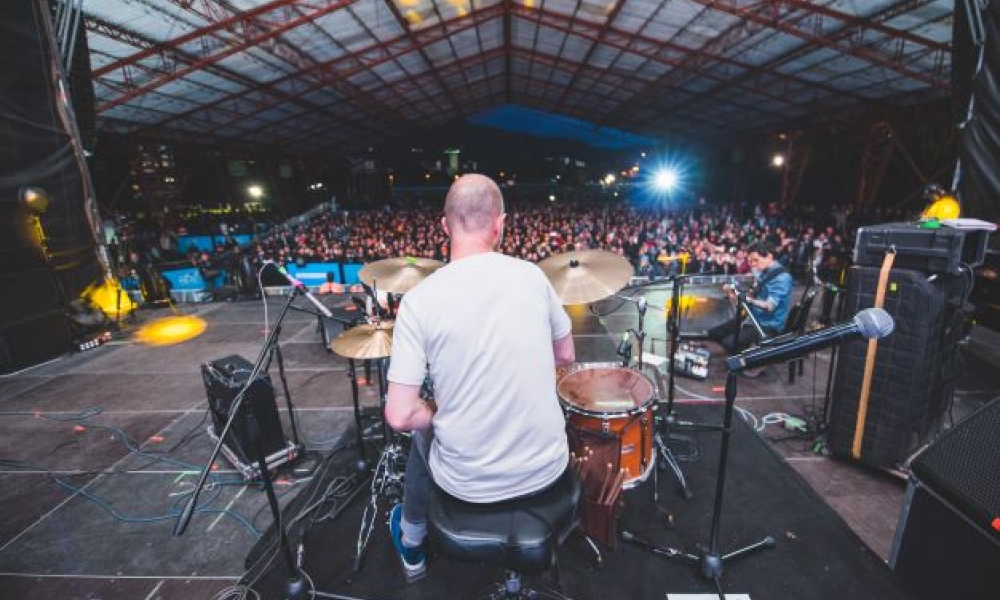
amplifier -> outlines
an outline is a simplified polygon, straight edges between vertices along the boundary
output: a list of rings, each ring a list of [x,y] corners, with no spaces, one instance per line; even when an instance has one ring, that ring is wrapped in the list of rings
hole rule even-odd
[[[247,387],[240,408],[223,443],[222,453],[237,470],[247,479],[254,479],[260,475],[257,460],[257,450],[252,444],[251,426],[258,431],[260,448],[264,453],[269,471],[295,458],[299,449],[294,443],[286,441],[276,406],[274,390],[268,375],[259,375],[250,385],[246,386],[254,365],[239,355],[232,355],[203,364],[201,370],[213,423],[208,428],[210,439],[218,440],[230,416],[231,408],[240,390]]]
[[[890,223],[859,228],[853,258],[854,265],[880,266],[886,253],[893,247],[896,253],[894,267],[913,269],[933,273],[960,274],[962,264],[974,267],[983,264],[990,231],[982,229],[960,229],[943,226],[935,229],[921,227],[913,223]]]
[[[1000,427],[1000,400],[994,400],[942,435],[914,458],[911,464],[911,477],[890,556],[889,566],[923,598],[997,597],[1000,593],[1000,493],[1000,446],[995,439]]]

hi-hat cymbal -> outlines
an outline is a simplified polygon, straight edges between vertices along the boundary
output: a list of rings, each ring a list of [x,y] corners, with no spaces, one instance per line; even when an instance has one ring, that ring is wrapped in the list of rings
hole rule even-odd
[[[381,321],[377,323],[359,325],[346,330],[333,340],[330,345],[333,352],[343,357],[353,359],[375,359],[389,357],[391,353],[392,341],[393,321]]]
[[[586,250],[569,252],[558,254],[541,261],[538,265],[549,279],[563,304],[582,304],[596,301],[615,293],[626,285],[633,274],[633,267],[625,257],[612,252],[601,250]]]
[[[436,270],[444,266],[443,262],[431,259],[418,257],[400,257],[385,259],[367,264],[359,271],[359,277],[363,282],[380,290],[403,295]]]

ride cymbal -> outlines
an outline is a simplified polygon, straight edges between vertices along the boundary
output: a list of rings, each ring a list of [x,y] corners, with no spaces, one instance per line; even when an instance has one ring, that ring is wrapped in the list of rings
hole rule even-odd
[[[359,325],[346,330],[333,340],[330,345],[332,351],[343,357],[353,359],[374,359],[385,358],[391,356],[393,321],[381,321],[377,323]]]
[[[400,257],[381,260],[367,264],[359,271],[359,277],[363,282],[380,290],[403,295],[436,270],[444,266],[443,262],[431,259],[418,257]]]
[[[586,250],[569,252],[558,254],[541,261],[538,265],[549,279],[563,304],[582,304],[596,301],[611,295],[625,287],[634,272],[632,266],[626,258],[613,252],[601,250]]]

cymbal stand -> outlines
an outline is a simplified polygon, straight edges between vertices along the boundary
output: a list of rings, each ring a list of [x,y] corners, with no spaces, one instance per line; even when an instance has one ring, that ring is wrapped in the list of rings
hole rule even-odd
[[[363,566],[363,557],[376,525],[380,512],[388,512],[389,508],[403,499],[403,484],[408,454],[402,443],[404,436],[396,433],[389,427],[383,416],[381,423],[384,447],[374,468],[370,487],[371,493],[369,502],[364,510],[359,528],[355,554],[352,563],[352,573],[357,574]],[[381,358],[376,360],[381,406],[384,413],[388,383],[387,378],[387,358]]]
[[[698,556],[669,548],[656,546],[635,536],[630,532],[622,530],[621,534],[622,540],[641,546],[655,554],[697,565],[702,576],[713,581],[720,600],[725,600],[721,579],[725,563],[763,549],[771,548],[776,545],[776,540],[770,535],[752,544],[721,555],[718,548],[730,440],[732,428],[732,420],[737,392],[737,370],[730,369],[727,379],[725,395],[725,410],[723,420],[719,462],[710,534],[708,543],[698,545]]]
[[[679,423],[674,413],[676,356],[680,337],[680,297],[682,293],[685,276],[676,274],[673,278],[672,298],[666,321],[667,332],[670,346],[667,360],[668,374],[666,414],[657,419],[660,426],[655,428],[654,439],[663,464],[670,467],[678,482],[681,493],[689,501],[694,495],[678,462],[669,446],[672,427],[681,425],[695,429],[704,428],[694,423]],[[659,506],[659,494],[657,482],[654,478],[654,503]]]

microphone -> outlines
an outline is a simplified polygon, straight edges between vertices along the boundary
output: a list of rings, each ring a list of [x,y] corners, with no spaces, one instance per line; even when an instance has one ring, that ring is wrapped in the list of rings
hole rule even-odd
[[[727,364],[730,371],[738,371],[755,368],[778,362],[782,362],[849,340],[858,338],[877,339],[889,335],[894,330],[894,321],[886,311],[880,308],[871,308],[858,312],[851,321],[822,329],[794,338],[786,343],[778,345],[762,346],[750,349],[727,359]]]
[[[316,299],[303,283],[288,272],[284,267],[279,265],[273,261],[265,261],[269,264],[273,265],[286,279],[292,286],[306,297],[317,309],[324,317],[331,317],[333,316],[329,309]]]

